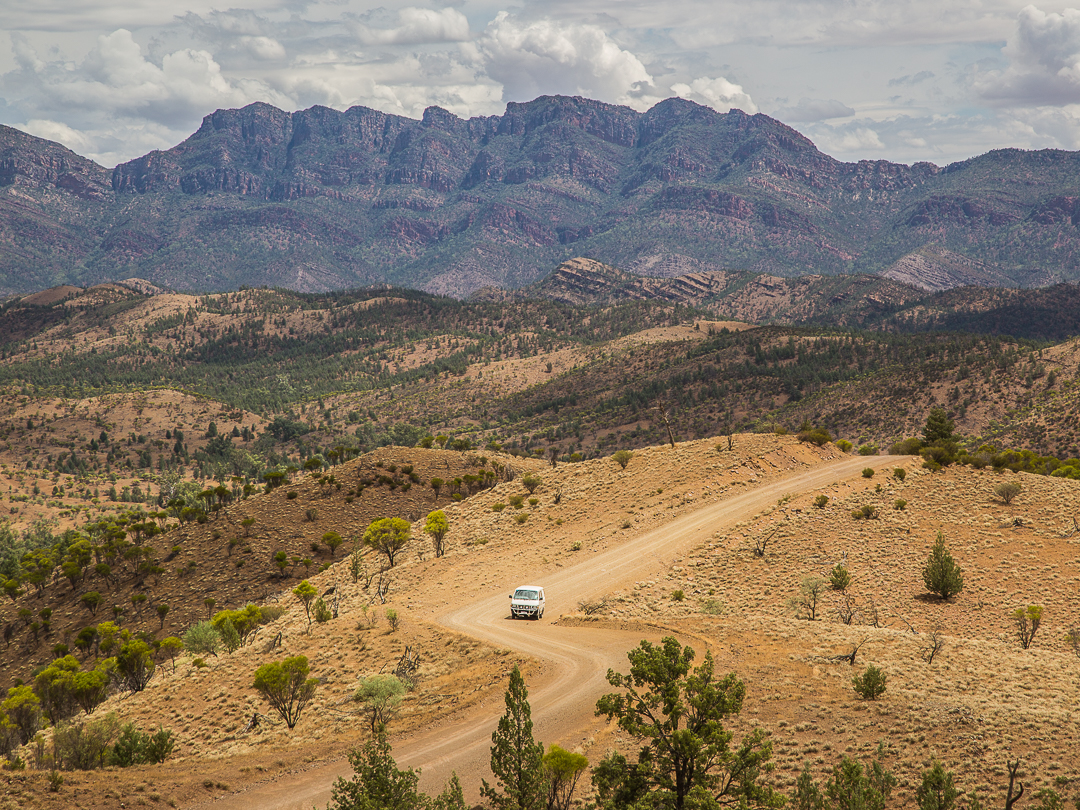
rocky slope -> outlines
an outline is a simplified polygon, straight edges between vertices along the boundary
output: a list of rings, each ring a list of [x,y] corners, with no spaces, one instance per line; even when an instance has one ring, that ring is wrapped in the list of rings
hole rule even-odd
[[[849,272],[878,273],[931,290],[971,283],[1029,287],[1080,277],[1075,223],[1080,217],[1080,156],[1072,152],[1002,150],[951,166],[837,162],[789,127],[764,115],[722,114],[681,99],[669,99],[643,113],[582,98],[545,97],[509,105],[504,115],[464,120],[433,106],[417,121],[358,107],[341,112],[319,106],[289,114],[262,103],[208,114],[198,131],[173,149],[149,154],[108,171],[52,143],[0,128],[0,290],[27,291],[62,282],[90,283],[136,276],[181,289],[224,289],[268,283],[312,292],[380,280],[458,296],[488,285],[515,288],[539,279],[547,267],[574,256],[588,256],[644,275],[667,276],[735,269],[788,277]]]

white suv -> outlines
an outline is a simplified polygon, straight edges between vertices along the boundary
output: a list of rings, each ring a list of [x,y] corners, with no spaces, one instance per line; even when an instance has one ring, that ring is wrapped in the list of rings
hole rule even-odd
[[[538,619],[543,617],[545,602],[545,596],[543,587],[534,585],[525,585],[517,588],[511,596],[511,613],[513,618],[521,617]]]

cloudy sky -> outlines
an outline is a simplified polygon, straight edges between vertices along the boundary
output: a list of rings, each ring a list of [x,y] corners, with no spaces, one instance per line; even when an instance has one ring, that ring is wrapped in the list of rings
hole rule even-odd
[[[262,100],[291,111],[319,104],[341,109],[357,104],[418,118],[426,106],[439,105],[461,116],[501,114],[506,103],[554,93],[583,95],[643,110],[675,94],[724,111],[733,107],[774,116],[809,136],[824,151],[841,159],[927,160],[941,165],[1000,147],[1080,149],[1080,10],[1047,0],[1034,5],[998,0],[578,0],[474,0],[378,2],[351,0],[0,0],[0,70],[0,122],[56,141],[107,166],[183,141],[212,110]]]

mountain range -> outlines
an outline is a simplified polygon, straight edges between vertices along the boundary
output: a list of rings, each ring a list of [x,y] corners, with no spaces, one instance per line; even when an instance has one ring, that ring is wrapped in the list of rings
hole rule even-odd
[[[934,292],[960,286],[1035,287],[1080,279],[1080,152],[999,150],[945,167],[880,161],[840,162],[821,152],[803,135],[764,114],[720,113],[685,100],[668,99],[644,113],[583,98],[554,96],[508,105],[504,115],[463,119],[434,106],[418,121],[357,106],[342,112],[319,106],[290,114],[263,103],[208,114],[197,132],[171,150],[156,151],[109,170],[54,143],[0,126],[0,294],[24,292],[65,284],[85,285],[137,276],[173,290],[219,290],[265,285],[320,291],[383,282],[461,297],[484,287],[518,288],[538,281],[567,258],[588,257],[637,275],[658,277],[737,271],[792,278],[807,275],[872,274]]]

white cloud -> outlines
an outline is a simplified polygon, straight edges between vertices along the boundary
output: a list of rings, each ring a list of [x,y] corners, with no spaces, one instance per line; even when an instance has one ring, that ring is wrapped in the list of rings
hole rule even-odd
[[[590,24],[568,25],[552,19],[522,20],[502,10],[486,28],[475,44],[488,76],[502,85],[504,100],[525,101],[543,94],[581,95],[626,104],[633,102],[642,89],[652,84],[652,77],[637,56],[621,47],[599,26]]]
[[[286,55],[285,49],[281,43],[271,37],[261,36],[242,36],[238,42],[252,58],[264,61],[273,61],[283,59]]]
[[[740,85],[734,84],[722,77],[712,78],[703,77],[694,79],[689,85],[682,83],[671,84],[671,92],[677,96],[705,104],[720,112],[726,112],[733,108],[737,108],[751,114],[757,114],[758,107]]]
[[[885,146],[877,131],[868,126],[855,124],[836,128],[824,126],[814,127],[804,131],[821,151],[844,160],[873,159],[883,159]]]
[[[837,100],[813,99],[803,97],[797,104],[782,108],[776,112],[776,117],[785,122],[810,122],[849,117],[855,115],[855,110]]]
[[[1019,12],[1014,30],[1002,54],[1010,61],[1006,69],[984,72],[976,77],[975,86],[982,97],[990,102],[1010,106],[1040,106],[1080,102],[1080,9],[1065,9],[1060,13],[1046,13],[1030,4]]]
[[[287,105],[291,100],[254,79],[231,80],[224,76],[213,56],[205,50],[181,49],[164,55],[160,67],[147,59],[129,31],[119,29],[113,33],[99,37],[97,44],[77,67],[61,63],[52,63],[28,76],[18,77],[32,85],[37,94],[31,100],[39,109],[60,111],[78,108],[107,116],[119,114],[144,116],[152,120],[169,124],[201,116],[219,107],[239,106],[258,100]],[[9,83],[18,79],[6,78]]]
[[[377,28],[361,25],[357,27],[357,38],[364,44],[410,44],[456,42],[466,41],[471,36],[468,21],[464,14],[453,8],[438,10],[410,7],[402,9],[398,12],[398,26],[391,28]]]

